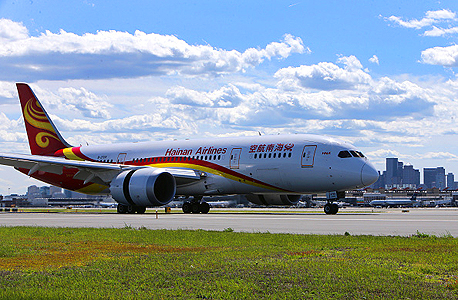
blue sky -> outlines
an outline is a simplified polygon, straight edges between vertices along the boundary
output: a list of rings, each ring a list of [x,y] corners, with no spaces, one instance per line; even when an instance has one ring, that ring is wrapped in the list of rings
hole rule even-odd
[[[365,152],[379,169],[383,170],[385,157],[395,156],[417,168],[441,166],[458,175],[458,133],[456,117],[458,110],[458,79],[455,73],[458,62],[458,3],[454,1],[187,1],[0,1],[0,144],[2,151],[29,153],[14,85],[17,81],[30,83],[66,139],[73,145],[220,136],[289,133],[313,133],[343,137]],[[22,194],[28,185],[36,182],[2,167],[0,177],[0,193],[7,194],[7,188]]]

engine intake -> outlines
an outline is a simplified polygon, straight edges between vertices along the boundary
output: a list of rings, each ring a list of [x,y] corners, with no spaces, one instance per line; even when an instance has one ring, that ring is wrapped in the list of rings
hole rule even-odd
[[[167,204],[174,198],[176,190],[176,185],[175,178],[169,173],[160,169],[146,168],[140,168],[142,169],[130,170],[122,172],[110,183],[110,191],[114,199],[119,203],[127,205],[146,206],[161,206]]]
[[[275,194],[267,194],[257,195],[250,194],[246,195],[248,201],[260,205],[279,205],[284,206],[282,205],[289,206],[294,205],[298,203],[301,197],[301,195],[297,195]]]

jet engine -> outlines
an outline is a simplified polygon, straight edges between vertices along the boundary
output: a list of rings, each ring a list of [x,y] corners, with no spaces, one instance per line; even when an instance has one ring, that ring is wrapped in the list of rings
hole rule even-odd
[[[300,201],[301,195],[297,195],[275,194],[265,194],[257,195],[250,194],[246,195],[248,201],[249,201],[256,204],[263,205],[278,205],[282,206],[284,205],[289,206],[294,205],[298,202]]]
[[[131,206],[161,206],[167,204],[174,198],[176,190],[176,185],[175,178],[169,173],[163,170],[154,168],[142,168],[140,169],[123,171],[113,179],[110,185],[110,191],[114,199],[119,203]]]

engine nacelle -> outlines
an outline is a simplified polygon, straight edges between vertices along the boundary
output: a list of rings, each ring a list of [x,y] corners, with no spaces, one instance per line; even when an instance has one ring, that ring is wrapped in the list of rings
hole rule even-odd
[[[248,201],[260,205],[270,205],[289,206],[294,205],[298,203],[301,197],[301,195],[297,195],[275,194],[267,194],[257,195],[250,194],[246,195]]]
[[[175,178],[169,173],[160,169],[146,168],[140,168],[142,169],[130,170],[122,172],[110,183],[110,191],[114,199],[121,204],[141,206],[161,206],[167,204],[174,198],[176,190],[176,185]]]

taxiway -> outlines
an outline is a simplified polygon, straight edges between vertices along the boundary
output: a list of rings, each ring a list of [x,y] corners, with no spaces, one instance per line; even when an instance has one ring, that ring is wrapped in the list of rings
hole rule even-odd
[[[141,215],[136,214],[94,213],[36,213],[32,212],[0,213],[0,226],[27,226],[120,228],[128,226],[135,228],[144,227],[150,229],[197,229],[221,231],[230,228],[235,231],[246,232],[259,232],[305,234],[343,234],[347,232],[353,235],[393,235],[408,236],[418,233],[433,234],[438,236],[451,235],[458,238],[458,209],[452,208],[440,208],[436,209],[416,209],[402,210],[398,209],[366,210],[348,210],[335,215],[326,215],[317,211],[286,210],[282,211],[261,210],[228,212],[213,210],[211,214],[203,215],[186,214],[178,213],[166,214],[160,213],[157,217],[153,212]]]

